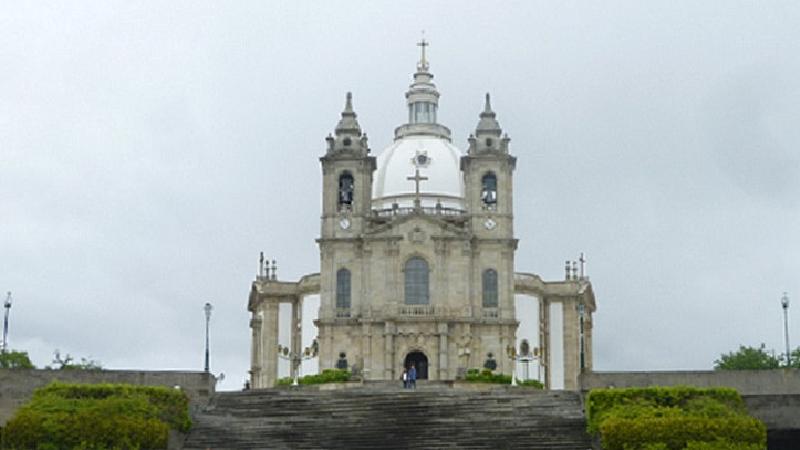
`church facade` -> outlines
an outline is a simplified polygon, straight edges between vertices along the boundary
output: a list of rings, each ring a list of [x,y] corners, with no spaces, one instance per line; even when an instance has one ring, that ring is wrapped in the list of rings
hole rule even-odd
[[[535,359],[544,370],[543,381],[551,387],[553,374],[563,375],[563,388],[576,389],[579,373],[592,367],[592,316],[596,306],[589,279],[568,263],[564,280],[546,282],[536,275],[517,272],[514,261],[518,242],[514,234],[513,187],[516,159],[492,109],[488,93],[475,132],[468,137],[465,153],[453,144],[450,130],[437,121],[439,95],[424,50],[407,95],[408,122],[396,128],[394,142],[375,158],[357,120],[350,93],[334,133],[326,139],[325,153],[319,158],[322,168],[322,213],[319,239],[320,271],[295,281],[283,281],[263,270],[252,284],[248,307],[251,314],[251,387],[271,388],[277,380],[279,304],[292,304],[291,343],[286,354],[301,355],[301,314],[303,297],[320,295],[317,344],[320,370],[345,366],[360,371],[367,380],[397,380],[404,369],[414,363],[421,378],[451,380],[462,376],[467,369],[489,367],[507,375],[515,369],[515,359]],[[538,310],[537,329],[520,352],[516,301],[535,301]],[[557,328],[550,325],[552,316],[560,319]]]

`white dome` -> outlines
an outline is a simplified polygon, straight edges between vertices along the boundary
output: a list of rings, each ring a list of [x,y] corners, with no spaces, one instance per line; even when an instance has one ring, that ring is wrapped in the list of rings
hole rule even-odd
[[[420,198],[422,207],[434,207],[438,203],[447,208],[464,209],[464,184],[460,164],[461,151],[446,139],[434,136],[414,135],[398,139],[377,157],[377,168],[373,186],[372,205],[374,209],[388,209],[396,202],[400,208],[413,207],[415,195],[415,181],[407,178],[415,176],[415,170],[419,169],[421,177],[428,177],[420,182]]]

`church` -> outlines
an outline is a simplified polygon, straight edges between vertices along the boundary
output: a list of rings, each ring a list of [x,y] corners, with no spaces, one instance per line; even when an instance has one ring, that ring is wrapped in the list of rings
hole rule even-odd
[[[433,81],[423,39],[421,56],[406,94],[407,122],[394,129],[394,142],[374,157],[357,119],[351,94],[347,94],[343,112],[319,159],[322,171],[322,206],[319,238],[320,270],[294,281],[277,280],[276,270],[263,265],[250,290],[248,306],[252,333],[250,383],[253,388],[271,388],[277,380],[279,356],[293,355],[292,374],[296,374],[303,351],[301,321],[303,297],[319,294],[318,337],[305,356],[319,356],[319,370],[344,366],[360,373],[367,380],[398,380],[405,366],[415,365],[420,379],[456,380],[471,368],[493,368],[497,373],[515,374],[518,361],[536,361],[546,388],[577,389],[580,372],[592,369],[592,316],[596,307],[591,283],[575,262],[567,262],[564,280],[543,281],[538,275],[516,271],[515,258],[518,242],[514,235],[513,184],[517,159],[510,151],[510,138],[502,130],[487,94],[475,131],[467,136],[465,151],[454,145],[451,130],[436,120],[440,95]],[[280,304],[291,304],[290,346],[280,348],[278,338]],[[534,331],[523,337],[518,331],[521,320],[535,320]],[[518,315],[520,301],[537,313],[528,318]]]

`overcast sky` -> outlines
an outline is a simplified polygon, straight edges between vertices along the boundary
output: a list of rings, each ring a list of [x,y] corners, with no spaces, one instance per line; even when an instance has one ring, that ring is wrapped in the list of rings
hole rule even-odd
[[[108,368],[203,369],[204,302],[212,301],[212,371],[226,373],[225,388],[239,388],[249,367],[248,293],[261,249],[278,260],[280,279],[293,279],[319,270],[320,165],[327,135],[335,127],[347,91],[353,91],[355,109],[375,154],[391,142],[394,128],[406,119],[404,95],[416,64],[421,29],[426,31],[432,71],[441,94],[439,120],[453,131],[454,143],[462,149],[475,126],[487,90],[518,162],[515,178],[515,230],[520,241],[516,269],[561,280],[564,261],[585,252],[598,303],[595,327],[596,370],[708,369],[719,355],[745,343],[783,350],[781,292],[790,292],[790,332],[800,345],[800,6],[795,2],[674,1],[654,2],[393,2],[97,2],[5,2],[0,13],[0,291],[14,291],[9,341],[12,348],[29,351],[36,365],[49,365],[54,350],[99,360]]]

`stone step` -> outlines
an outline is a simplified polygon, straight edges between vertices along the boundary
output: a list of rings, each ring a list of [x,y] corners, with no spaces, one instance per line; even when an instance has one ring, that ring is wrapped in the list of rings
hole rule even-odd
[[[199,449],[322,448],[364,449],[369,448],[407,448],[432,449],[465,448],[469,449],[516,448],[567,450],[588,449],[592,445],[585,431],[585,423],[578,394],[569,392],[516,391],[512,389],[473,391],[430,385],[427,390],[410,391],[387,385],[367,385],[364,389],[331,390],[299,389],[277,389],[217,394],[206,408],[193,416],[194,425],[185,443],[185,449]]]

